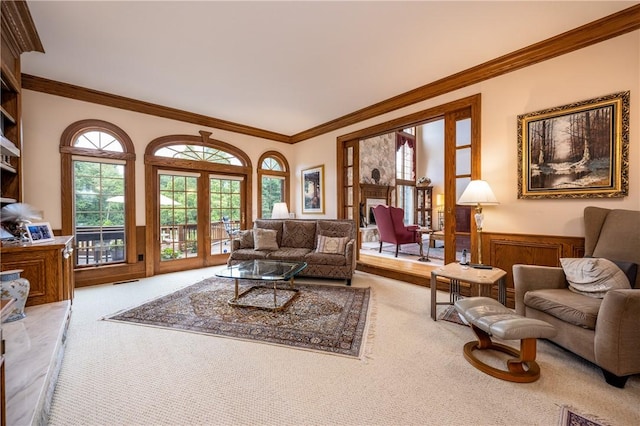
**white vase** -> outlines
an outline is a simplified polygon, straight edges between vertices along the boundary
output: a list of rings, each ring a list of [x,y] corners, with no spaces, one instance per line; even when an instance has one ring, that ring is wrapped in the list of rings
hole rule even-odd
[[[10,322],[23,319],[26,315],[24,311],[30,287],[30,282],[25,278],[19,277],[23,270],[10,270],[0,272],[1,284],[1,299],[16,299],[16,302],[13,307],[5,322]]]

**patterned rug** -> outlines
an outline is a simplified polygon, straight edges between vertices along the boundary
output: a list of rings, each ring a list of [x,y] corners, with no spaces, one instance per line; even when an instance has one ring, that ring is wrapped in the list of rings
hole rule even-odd
[[[561,409],[559,426],[606,426],[609,424],[601,422],[603,421],[592,416],[582,415],[577,413],[570,407],[566,406],[562,406]]]
[[[295,288],[300,290],[297,297],[282,311],[276,312],[248,307],[229,306],[228,301],[235,295],[232,281],[219,278],[210,278],[203,281],[141,305],[109,316],[103,319],[212,335],[276,344],[301,349],[325,352],[352,357],[360,357],[364,344],[366,324],[369,307],[370,289],[364,288],[296,283]],[[241,281],[240,291],[260,283]],[[279,287],[287,288],[285,283],[279,283]],[[273,292],[269,289],[270,297],[273,298]]]
[[[454,306],[447,306],[445,310],[440,312],[438,315],[438,320],[442,320],[462,325],[467,326],[462,320],[458,314]]]

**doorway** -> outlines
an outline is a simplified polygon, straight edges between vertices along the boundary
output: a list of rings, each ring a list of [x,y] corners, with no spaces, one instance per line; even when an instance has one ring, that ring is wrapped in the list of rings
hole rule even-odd
[[[432,220],[437,217],[444,229],[440,230],[444,244],[444,264],[455,261],[458,249],[474,242],[473,234],[474,230],[469,216],[464,214],[465,207],[455,205],[467,182],[480,177],[480,96],[479,94],[384,123],[338,138],[338,170],[342,171],[338,176],[338,186],[344,189],[338,192],[339,215],[343,218],[359,218],[362,196],[359,186],[364,177],[360,171],[360,159],[368,154],[360,151],[360,140],[442,120],[444,132],[443,137],[443,157],[438,161],[444,171],[441,202],[436,211],[435,200],[431,200],[431,214]],[[419,177],[422,172],[428,174],[430,170],[422,170],[417,165],[416,172]],[[362,245],[362,238],[358,238],[358,254]],[[415,183],[415,177],[413,182],[403,182],[404,186]],[[432,228],[437,224],[433,223]]]

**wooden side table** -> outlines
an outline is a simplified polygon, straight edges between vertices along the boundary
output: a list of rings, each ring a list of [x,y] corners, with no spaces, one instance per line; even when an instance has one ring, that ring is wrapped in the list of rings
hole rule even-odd
[[[450,263],[442,267],[435,269],[431,272],[431,316],[434,321],[437,320],[437,305],[453,305],[460,296],[460,282],[475,284],[478,289],[478,296],[485,296],[490,297],[492,285],[498,284],[499,289],[498,294],[498,301],[504,305],[506,304],[506,290],[505,281],[506,273],[504,270],[494,267],[490,269],[476,269],[469,266],[464,266],[457,263]],[[448,302],[437,302],[437,277],[447,278],[450,282],[449,287],[450,293]]]

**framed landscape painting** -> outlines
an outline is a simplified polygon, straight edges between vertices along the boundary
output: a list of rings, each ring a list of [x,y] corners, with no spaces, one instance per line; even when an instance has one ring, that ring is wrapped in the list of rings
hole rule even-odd
[[[324,166],[322,165],[307,169],[302,171],[302,195],[303,203],[302,214],[309,213],[324,214]]]
[[[554,198],[602,198],[623,197],[628,195],[629,175],[629,91],[518,116],[518,198],[527,199]]]

